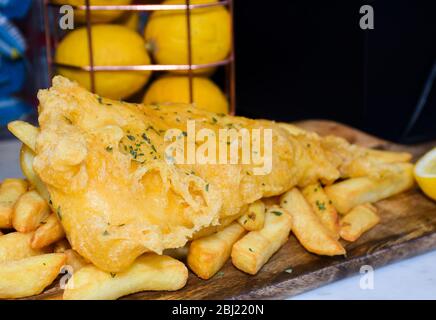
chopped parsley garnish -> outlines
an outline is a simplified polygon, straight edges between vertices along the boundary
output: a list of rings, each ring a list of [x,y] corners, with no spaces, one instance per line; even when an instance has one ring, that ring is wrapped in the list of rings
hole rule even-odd
[[[146,131],[150,130],[154,131],[157,135],[160,135],[159,131],[156,130],[153,126],[149,125],[146,130]]]
[[[127,138],[132,141],[136,140],[135,139],[135,137],[131,135],[127,135]]]
[[[209,190],[209,184],[210,183],[206,184],[205,189],[207,193]]]
[[[109,234],[110,233],[106,230],[103,232],[103,236],[108,236]]]
[[[250,252],[254,252],[255,251],[251,248],[248,248]]]
[[[103,98],[101,96],[97,96],[97,99],[100,104],[103,104]]]
[[[112,146],[108,146],[105,148],[107,152],[112,152],[113,151],[113,147]]]
[[[71,119],[67,118],[69,117],[64,116],[64,117],[67,122],[67,123],[71,125],[72,123]]]
[[[61,207],[59,206],[56,211],[58,217],[61,222],[62,220]]]
[[[137,151],[136,151],[132,149],[129,150],[131,151],[129,151],[133,158],[136,159],[137,157]]]
[[[118,274],[114,273],[111,272],[110,274],[112,278],[116,278],[114,277]]]
[[[326,210],[326,207],[324,202],[321,202],[317,200],[316,203],[317,206],[320,211],[322,211]]]
[[[271,213],[275,214],[277,216],[281,216],[282,214],[282,212],[278,211],[271,211]]]
[[[146,142],[150,144],[151,142],[150,138],[144,133],[143,132],[142,137]]]

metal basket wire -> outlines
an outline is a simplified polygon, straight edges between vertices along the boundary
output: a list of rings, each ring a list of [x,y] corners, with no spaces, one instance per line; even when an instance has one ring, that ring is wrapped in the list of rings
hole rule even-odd
[[[48,66],[48,75],[50,80],[53,75],[53,67],[60,67],[86,71],[90,74],[91,91],[95,93],[95,72],[104,71],[109,71],[113,72],[122,71],[173,71],[182,70],[187,71],[189,82],[189,97],[190,103],[193,103],[193,70],[212,68],[210,67],[225,67],[226,75],[225,92],[229,100],[230,114],[235,114],[235,64],[234,41],[233,16],[233,0],[221,0],[216,2],[199,4],[191,4],[191,0],[185,0],[185,4],[175,4],[171,5],[155,4],[108,5],[90,5],[90,0],[85,0],[85,5],[77,6],[72,6],[74,10],[81,10],[85,11],[87,33],[89,54],[89,66],[79,66],[66,64],[56,63],[53,58],[54,50],[57,46],[59,38],[56,31],[57,27],[51,28],[51,19],[52,9],[61,7],[63,4],[54,3],[50,0],[44,0],[44,24],[46,48],[46,55]],[[109,66],[94,66],[93,55],[91,17],[93,11],[110,11],[108,10],[146,12],[168,10],[186,10],[188,64],[176,65],[151,64],[147,65]],[[191,18],[191,10],[215,6],[223,6],[227,7],[230,13],[231,46],[229,56],[222,60],[204,64],[192,64]]]

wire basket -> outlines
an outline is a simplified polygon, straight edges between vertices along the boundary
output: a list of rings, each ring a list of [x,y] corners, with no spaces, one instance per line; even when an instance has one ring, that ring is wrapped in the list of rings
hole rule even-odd
[[[85,71],[89,72],[90,77],[91,91],[95,93],[95,72],[106,71],[114,72],[121,71],[141,72],[144,71],[187,71],[189,82],[189,99],[190,103],[194,103],[193,94],[193,84],[194,70],[204,69],[216,67],[225,67],[225,92],[228,99],[230,108],[229,110],[230,114],[235,114],[235,65],[234,42],[233,15],[233,0],[221,0],[213,3],[195,4],[191,4],[191,0],[185,0],[185,4],[173,4],[169,5],[157,4],[103,5],[90,5],[90,0],[85,0],[85,4],[80,6],[72,6],[74,10],[80,10],[85,11],[87,35],[89,55],[89,65],[85,66],[80,66],[57,63],[54,60],[54,53],[59,41],[59,37],[56,27],[52,28],[53,18],[53,10],[58,9],[64,4],[54,3],[50,0],[44,0],[44,24],[46,48],[46,54],[48,69],[48,76],[50,80],[53,75],[53,68],[59,67]],[[157,64],[151,64],[147,65],[99,66],[94,65],[93,56],[92,29],[91,17],[93,11],[109,11],[111,10],[118,11],[141,12],[186,10],[187,38],[187,58],[188,64],[171,65]],[[222,60],[204,64],[192,64],[192,43],[191,38],[192,30],[190,17],[193,10],[215,6],[223,6],[228,8],[230,15],[231,44],[229,56]]]

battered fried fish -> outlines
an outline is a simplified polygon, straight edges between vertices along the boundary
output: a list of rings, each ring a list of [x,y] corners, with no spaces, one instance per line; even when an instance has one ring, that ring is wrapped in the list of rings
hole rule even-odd
[[[212,229],[221,223],[228,223],[237,218],[247,205],[263,197],[280,195],[294,186],[304,186],[319,181],[329,184],[341,177],[371,174],[387,174],[393,168],[374,170],[373,162],[380,168],[380,161],[369,155],[366,149],[350,145],[344,140],[332,137],[322,138],[289,125],[263,120],[254,120],[205,112],[186,105],[148,106],[105,99],[89,92],[65,78],[58,76],[53,79],[53,86],[47,90],[41,90],[38,95],[40,132],[37,138],[33,167],[48,189],[52,205],[56,210],[73,248],[98,267],[108,272],[118,272],[128,267],[138,256],[147,251],[161,253],[164,249],[181,247],[197,233]],[[272,129],[271,171],[263,176],[254,174],[256,164],[238,162],[234,164],[173,164],[165,153],[171,141],[165,141],[165,132],[176,129],[182,133],[181,139],[187,136],[188,121],[195,121],[195,132],[208,128],[218,135],[220,129]],[[265,147],[259,150],[265,154]]]

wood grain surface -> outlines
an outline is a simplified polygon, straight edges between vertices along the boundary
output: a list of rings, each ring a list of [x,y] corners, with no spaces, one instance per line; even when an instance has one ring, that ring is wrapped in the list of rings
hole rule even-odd
[[[230,261],[212,279],[205,281],[190,273],[186,287],[176,292],[143,292],[124,297],[124,299],[278,299],[298,294],[321,286],[359,272],[361,265],[370,264],[375,268],[406,258],[414,256],[436,248],[436,203],[423,195],[418,189],[414,189],[407,192],[376,203],[382,222],[353,243],[346,243],[347,257],[323,257],[308,253],[291,234],[289,240],[270,260],[256,276],[247,275],[233,267]],[[317,132],[322,135],[332,134],[346,138],[350,142],[365,146],[388,150],[407,151],[418,157],[432,147],[435,143],[411,146],[397,145],[374,137],[352,128],[334,122],[313,120],[296,123],[304,128]],[[54,285],[43,293],[29,299],[61,299],[62,293],[58,286]]]

